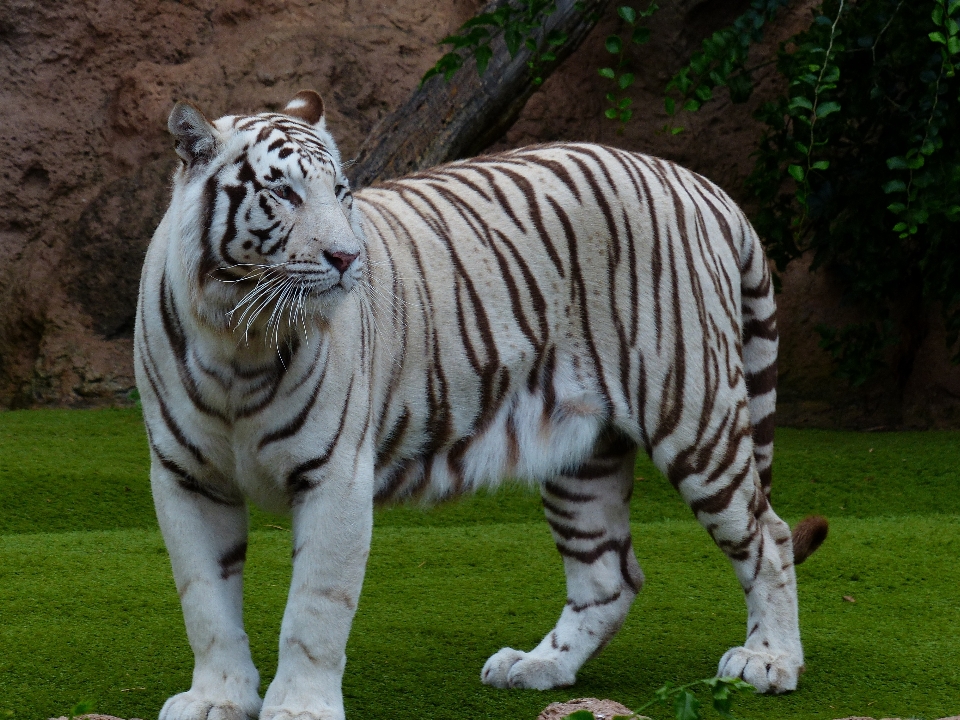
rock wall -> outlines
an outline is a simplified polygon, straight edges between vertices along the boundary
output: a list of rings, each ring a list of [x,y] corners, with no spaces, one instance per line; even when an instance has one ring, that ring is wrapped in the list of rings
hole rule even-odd
[[[167,202],[167,182],[175,159],[165,129],[166,117],[176,98],[192,99],[211,115],[279,108],[300,88],[314,87],[325,97],[329,125],[349,158],[378,119],[401,102],[438,55],[435,42],[477,11],[481,0],[453,0],[447,3],[283,0],[161,0],[8,0],[0,11],[0,59],[8,72],[0,78],[0,137],[6,150],[0,159],[0,407],[123,403],[132,387],[131,336],[140,264],[147,244]],[[558,139],[594,140],[674,159],[714,180],[739,200],[760,126],[751,118],[755,107],[780,89],[769,64],[757,71],[758,88],[748,103],[734,106],[723,94],[698,113],[679,120],[688,130],[677,137],[663,132],[662,86],[708,33],[729,22],[749,5],[748,0],[675,0],[654,16],[651,44],[631,52],[636,76],[635,117],[622,134],[603,115],[606,86],[596,69],[610,63],[602,39],[618,26],[613,6],[589,39],[535,94],[516,123],[492,150]],[[832,376],[829,358],[818,348],[814,326],[850,315],[829,276],[797,265],[786,273],[781,297],[781,420],[787,423],[860,427],[957,425],[960,421],[960,371],[949,363],[936,317],[921,319],[928,331],[909,373],[854,391]],[[754,53],[758,66],[771,59],[778,43],[808,23],[813,2],[797,0]]]

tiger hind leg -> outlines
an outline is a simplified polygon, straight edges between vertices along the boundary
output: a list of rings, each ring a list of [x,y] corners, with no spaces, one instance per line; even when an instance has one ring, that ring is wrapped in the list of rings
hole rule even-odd
[[[619,630],[644,579],[633,552],[629,521],[629,501],[632,490],[635,447],[629,442],[619,440],[607,443],[578,469],[543,484],[541,490],[546,517],[557,547],[563,558],[567,584],[567,602],[555,627],[530,653],[504,647],[488,659],[480,677],[485,684],[503,688],[547,689],[572,685],[581,666],[603,648]]]
[[[718,666],[718,677],[741,677],[763,693],[781,693],[794,690],[805,665],[800,638],[794,555],[790,528],[771,508],[757,471],[749,433],[730,433],[734,439],[721,468],[701,468],[702,472],[694,471],[688,463],[677,459],[670,463],[658,462],[718,546],[728,557],[745,594],[748,616],[746,640],[742,646],[732,648],[723,655]],[[680,458],[706,454],[688,449],[679,453]]]

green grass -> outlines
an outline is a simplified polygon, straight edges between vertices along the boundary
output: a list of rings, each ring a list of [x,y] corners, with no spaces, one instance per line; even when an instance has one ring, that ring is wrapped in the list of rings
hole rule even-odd
[[[648,580],[620,634],[598,658],[585,666],[574,689],[548,692],[494,690],[479,684],[479,671],[487,656],[505,644],[529,649],[552,625],[564,601],[563,571],[534,494],[518,487],[426,511],[411,506],[378,511],[368,574],[350,643],[344,689],[349,718],[478,718],[532,720],[548,702],[579,696],[611,697],[638,707],[665,681],[683,682],[711,675],[723,650],[743,641],[743,597],[727,563],[665,481],[646,461],[639,463],[633,506],[635,546]],[[169,694],[189,687],[192,663],[169,565],[156,525],[149,493],[146,444],[136,411],[19,411],[0,415],[0,717],[40,719],[61,714],[79,699],[91,698],[99,712],[151,719]],[[960,712],[960,433],[863,434],[779,430],[773,503],[791,521],[814,511],[831,517],[831,537],[817,555],[798,569],[808,670],[798,691],[788,696],[738,698],[734,710],[744,718],[836,718],[853,714],[931,719]],[[265,687],[275,669],[277,640],[289,575],[289,522],[255,511],[246,578],[246,622]]]

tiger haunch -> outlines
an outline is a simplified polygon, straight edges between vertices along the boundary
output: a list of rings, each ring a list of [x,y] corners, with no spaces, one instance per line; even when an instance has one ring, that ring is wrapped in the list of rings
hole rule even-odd
[[[509,476],[537,484],[567,578],[567,601],[555,626],[531,652],[504,648],[490,657],[481,680],[497,687],[549,688],[572,684],[581,665],[613,638],[644,580],[633,552],[628,515],[635,455],[641,447],[664,472],[733,565],[747,598],[747,642],[723,655],[718,674],[741,676],[766,693],[793,690],[802,667],[791,533],[769,504],[776,380],[777,333],[770,275],[758,238],[735,203],[709,181],[666,161],[592,144],[553,144],[457,162],[351,194],[317,94],[302,90],[282,112],[207,120],[198,108],[178,103],[169,121],[183,165],[174,176],[172,202],[147,252],[138,307],[134,358],[152,454],[151,483],[196,662],[192,688],[166,702],[160,720],[258,717],[262,720],[344,718],[341,684],[346,646],[369,549],[373,503],[416,497],[431,501],[494,485]],[[281,630],[279,668],[262,701],[241,618],[247,499],[293,516],[293,579]],[[797,563],[825,537],[825,523],[806,524]]]

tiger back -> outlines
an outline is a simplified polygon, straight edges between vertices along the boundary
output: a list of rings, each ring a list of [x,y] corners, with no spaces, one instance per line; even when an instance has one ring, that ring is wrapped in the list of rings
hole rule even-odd
[[[196,661],[192,688],[166,701],[160,720],[218,717],[341,719],[344,652],[369,550],[373,503],[411,498],[439,500],[515,478],[537,485],[567,579],[567,598],[555,627],[529,652],[505,648],[490,656],[480,676],[490,686],[543,689],[572,685],[580,667],[615,635],[644,579],[634,555],[628,517],[636,452],[642,447],[672,483],[731,562],[746,594],[747,640],[721,657],[718,674],[742,677],[766,693],[793,690],[803,666],[793,566],[816,548],[827,530],[822,519],[805,520],[795,537],[769,506],[776,380],[777,330],[769,271],[757,236],[735,204],[712,183],[667,161],[592,144],[553,144],[461,161],[351,194],[317,94],[304,90],[280,113],[225,117],[211,124],[195,107],[179,103],[169,121],[183,164],[174,177],[172,204],[147,252],[137,317],[136,368],[152,455],[151,484]],[[293,515],[293,580],[281,630],[279,668],[262,702],[241,619],[241,579],[246,547],[246,500]]]

